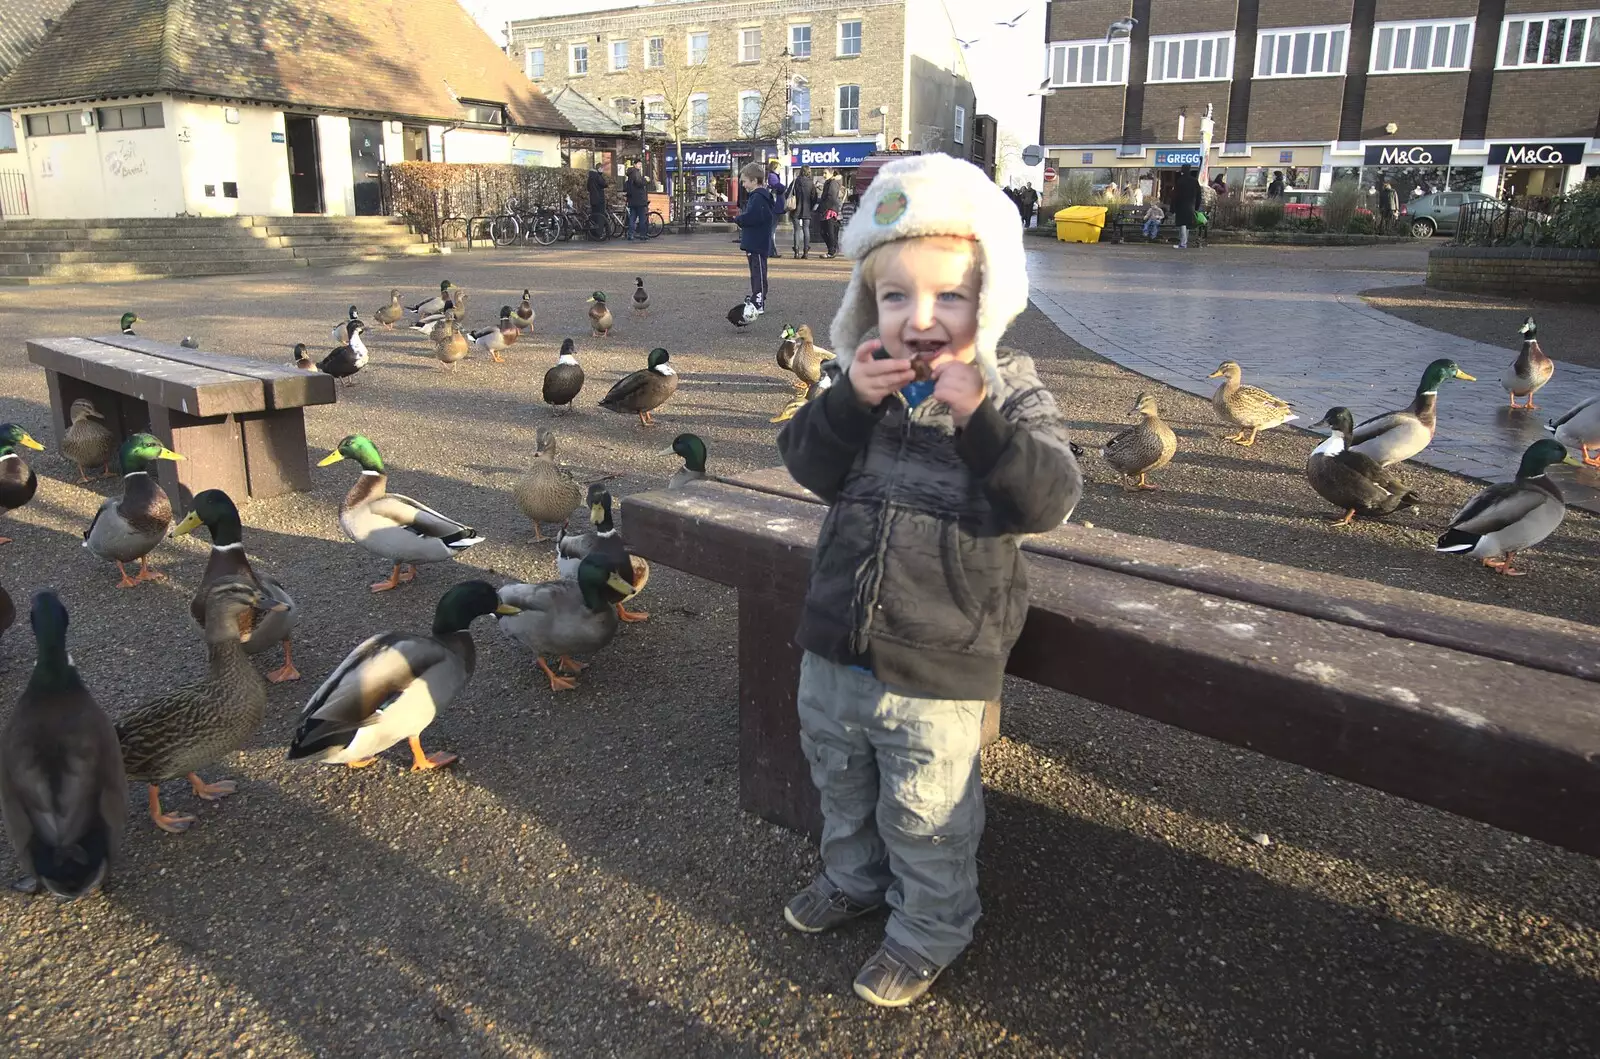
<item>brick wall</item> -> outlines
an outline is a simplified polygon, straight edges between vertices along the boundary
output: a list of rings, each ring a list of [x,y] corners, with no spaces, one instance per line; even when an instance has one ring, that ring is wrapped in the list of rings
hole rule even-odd
[[[1590,9],[1593,5],[1582,0],[1506,0],[1506,16],[1522,14],[1549,13]]]
[[[1300,26],[1333,25],[1351,22],[1352,0],[1261,0],[1258,21],[1259,29]]]
[[[1249,138],[1252,143],[1294,142],[1327,140],[1337,132],[1344,80],[1341,76],[1316,78],[1255,80],[1251,89],[1249,124]]]
[[[1042,139],[1043,144],[1117,144],[1121,142],[1125,90],[1123,86],[1097,87],[1063,89],[1044,100]]]
[[[1545,137],[1588,138],[1594,134],[1597,113],[1600,109],[1600,67],[1496,71],[1487,129],[1488,138],[1524,138]]]
[[[1600,252],[1581,251],[1498,248],[1440,248],[1430,252],[1426,286],[1443,290],[1592,303],[1600,299]]]
[[[1200,135],[1199,123],[1207,102],[1214,103],[1215,143],[1221,144],[1225,141],[1230,85],[1227,81],[1201,83],[1155,84],[1147,86],[1141,142],[1147,144],[1177,142],[1177,119],[1180,108],[1186,109],[1185,142],[1198,144]]]
[[[1230,31],[1235,28],[1237,16],[1237,0],[1151,0],[1150,34],[1155,35]]]
[[[1362,139],[1387,139],[1384,126],[1392,121],[1400,127],[1396,141],[1411,143],[1436,140],[1454,140],[1459,136],[1467,83],[1469,74],[1463,73],[1376,75],[1368,77],[1361,133]]]
[[[1377,0],[1376,21],[1400,21],[1439,18],[1457,18],[1475,19],[1478,7],[1477,0]],[[1546,4],[1557,0],[1540,0]]]
[[[1058,41],[1103,38],[1110,23],[1131,15],[1131,0],[1057,0],[1050,5],[1047,24],[1047,41]]]

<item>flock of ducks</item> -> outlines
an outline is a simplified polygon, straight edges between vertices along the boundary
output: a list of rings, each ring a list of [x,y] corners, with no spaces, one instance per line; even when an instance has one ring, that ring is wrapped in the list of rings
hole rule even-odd
[[[1410,405],[1357,423],[1348,407],[1332,407],[1314,427],[1328,426],[1332,434],[1309,454],[1304,475],[1312,490],[1340,510],[1336,525],[1349,525],[1358,517],[1383,517],[1418,505],[1418,495],[1394,469],[1430,445],[1437,428],[1437,400],[1440,386],[1449,380],[1477,381],[1452,360],[1440,359],[1427,365]],[[1441,552],[1472,555],[1503,575],[1523,574],[1513,563],[1515,554],[1543,542],[1562,522],[1566,509],[1560,488],[1546,476],[1548,467],[1562,462],[1600,467],[1600,415],[1600,398],[1590,398],[1546,426],[1555,437],[1534,442],[1522,455],[1515,480],[1485,487],[1457,512],[1435,546]],[[1138,421],[1106,442],[1099,454],[1141,489],[1155,489],[1146,476],[1170,464],[1178,449],[1177,436],[1161,418],[1154,397],[1140,393],[1131,412]],[[1223,380],[1211,397],[1217,418],[1239,429],[1224,439],[1247,447],[1253,445],[1258,433],[1298,419],[1289,404],[1261,388],[1244,384],[1239,364],[1225,360],[1210,377]],[[1538,344],[1536,323],[1530,315],[1520,329],[1523,339],[1520,353],[1501,378],[1512,410],[1535,411],[1534,394],[1551,379],[1555,366]],[[1568,449],[1582,451],[1581,460]]]

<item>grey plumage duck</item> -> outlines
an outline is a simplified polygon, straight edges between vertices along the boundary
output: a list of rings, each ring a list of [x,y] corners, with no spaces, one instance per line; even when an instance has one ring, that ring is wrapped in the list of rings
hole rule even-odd
[[[73,402],[69,412],[70,425],[62,436],[60,446],[62,453],[76,464],[80,472],[79,485],[93,480],[88,474],[89,467],[100,467],[101,472],[93,478],[109,477],[112,473],[111,462],[116,455],[118,447],[116,435],[103,423],[103,416],[89,398],[79,398]]]
[[[1315,448],[1308,458],[1306,470],[1307,481],[1317,494],[1344,512],[1336,525],[1350,525],[1358,514],[1371,517],[1389,515],[1403,507],[1417,507],[1416,494],[1392,472],[1368,456],[1348,449],[1349,437],[1353,429],[1353,416],[1348,408],[1336,405],[1315,426],[1329,426],[1332,430],[1330,437]]]
[[[536,434],[536,447],[528,473],[513,484],[512,493],[519,508],[534,524],[534,542],[541,543],[551,539],[542,535],[541,523],[564,523],[583,502],[584,489],[567,469],[560,466],[556,459],[556,437],[548,428],[540,428]]]
[[[1172,430],[1160,417],[1156,401],[1151,394],[1140,393],[1129,413],[1139,416],[1138,422],[1109,439],[1099,453],[1113,467],[1128,477],[1135,478],[1135,486],[1140,489],[1158,488],[1146,481],[1146,475],[1167,465],[1177,451],[1177,438]]]
[[[677,436],[670,446],[660,451],[658,455],[677,455],[683,458],[683,466],[669,477],[667,484],[669,490],[680,489],[692,482],[706,479],[707,448],[700,436],[690,433],[685,433]]]
[[[1424,371],[1411,404],[1406,408],[1371,418],[1356,425],[1350,440],[1350,451],[1362,453],[1387,467],[1415,456],[1425,449],[1433,438],[1437,425],[1437,398],[1439,387],[1446,380],[1477,381],[1463,370],[1452,360],[1440,359],[1430,363]]]
[[[1471,555],[1481,559],[1485,566],[1503,575],[1520,576],[1526,572],[1513,567],[1514,554],[1535,546],[1554,533],[1564,519],[1566,508],[1562,491],[1547,475],[1547,467],[1557,463],[1578,463],[1559,441],[1541,438],[1524,452],[1514,482],[1493,484],[1476,495],[1454,516],[1449,529],[1437,540],[1436,551]]]
[[[163,581],[165,576],[149,569],[147,556],[165,536],[173,520],[170,499],[151,474],[149,468],[157,459],[182,460],[182,456],[165,447],[158,439],[148,433],[136,433],[122,443],[120,462],[124,472],[123,494],[104,501],[84,535],[84,547],[100,558],[117,564],[121,577],[117,588],[133,588],[141,581]],[[130,578],[123,564],[139,560],[139,574]]]
[[[1529,315],[1520,329],[1523,341],[1518,357],[1502,375],[1502,385],[1508,391],[1511,409],[1537,410],[1533,403],[1534,394],[1548,382],[1553,375],[1555,365],[1543,351],[1537,339],[1537,326],[1533,316]],[[1517,397],[1525,397],[1525,403],[1518,405]]]
[[[1581,402],[1562,416],[1548,422],[1546,429],[1567,447],[1582,450],[1582,461],[1592,467],[1600,467],[1600,455],[1590,456],[1590,449],[1600,449],[1600,397],[1591,397]]]
[[[534,584],[509,584],[498,589],[499,600],[514,607],[517,613],[497,619],[503,634],[532,651],[553,692],[570,690],[576,686],[571,678],[588,666],[571,656],[596,653],[612,641],[620,624],[616,610],[635,590],[602,556],[591,555],[580,561],[575,580],[564,579]],[[558,666],[567,676],[558,675],[543,659],[546,654],[557,656]]]

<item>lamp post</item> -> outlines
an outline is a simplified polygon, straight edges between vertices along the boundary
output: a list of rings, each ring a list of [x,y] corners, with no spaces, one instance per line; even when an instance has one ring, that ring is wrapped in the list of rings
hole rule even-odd
[[[887,149],[888,143],[886,133],[886,128],[888,109],[887,105],[879,105],[874,112],[880,119],[880,138],[883,142],[883,146]]]

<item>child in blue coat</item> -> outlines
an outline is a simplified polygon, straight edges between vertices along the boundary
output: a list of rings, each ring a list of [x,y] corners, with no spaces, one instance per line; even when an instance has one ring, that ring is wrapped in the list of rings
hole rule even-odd
[[[744,207],[734,220],[741,230],[740,248],[747,254],[752,297],[758,314],[764,312],[768,291],[768,258],[775,253],[775,230],[779,216],[772,193],[766,185],[765,171],[760,164],[751,163],[742,168],[740,174],[741,184],[746,193]]]

